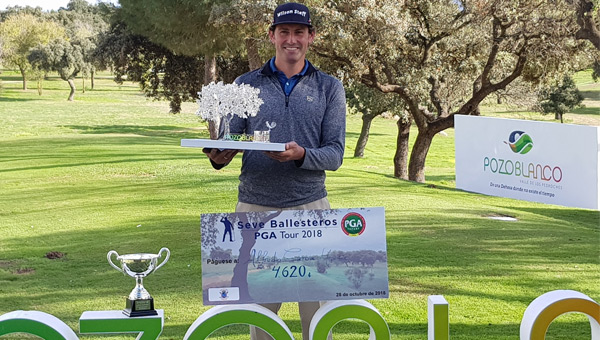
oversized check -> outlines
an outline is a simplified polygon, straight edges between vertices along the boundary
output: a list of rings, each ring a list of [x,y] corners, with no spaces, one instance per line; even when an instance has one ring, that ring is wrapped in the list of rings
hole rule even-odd
[[[202,278],[203,300],[205,305],[312,301],[385,298],[389,297],[386,243],[385,216],[384,207],[324,210],[294,210],[259,212],[203,214],[201,218],[202,254]]]

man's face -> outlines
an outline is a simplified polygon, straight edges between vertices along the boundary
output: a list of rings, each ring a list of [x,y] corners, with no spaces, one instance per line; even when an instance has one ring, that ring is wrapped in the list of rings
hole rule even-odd
[[[308,26],[297,24],[280,24],[276,26],[274,31],[269,30],[269,36],[276,49],[276,60],[279,62],[294,64],[305,59],[309,44],[313,42],[315,35],[314,31],[310,34]]]

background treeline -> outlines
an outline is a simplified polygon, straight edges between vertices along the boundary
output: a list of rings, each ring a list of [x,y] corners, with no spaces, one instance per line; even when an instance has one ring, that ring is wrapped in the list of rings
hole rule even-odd
[[[554,113],[557,120],[581,101],[570,80],[573,72],[593,67],[595,79],[600,73],[600,14],[598,1],[584,0],[437,0],[429,1],[407,0],[340,0],[327,2],[307,0],[318,34],[309,57],[315,65],[342,80],[347,90],[349,108],[363,116],[363,126],[355,150],[355,157],[362,157],[369,135],[369,126],[372,118],[385,113],[397,116],[397,145],[393,160],[395,177],[420,182],[425,182],[425,163],[433,138],[454,124],[454,115],[480,115],[480,106],[494,99],[545,113]],[[55,71],[70,85],[69,101],[75,97],[75,77],[90,81],[93,89],[95,71],[108,69],[113,72],[118,83],[126,79],[137,82],[148,97],[169,100],[172,113],[180,112],[182,102],[195,100],[203,84],[218,80],[230,82],[240,74],[259,67],[274,54],[266,35],[272,14],[278,2],[273,0],[213,0],[193,2],[181,0],[120,0],[118,6],[105,3],[91,5],[83,0],[71,0],[67,7],[44,13],[40,8],[12,7],[0,13],[0,59],[4,67],[19,68],[23,79],[23,89],[27,89],[27,79],[35,80],[41,95],[44,77]],[[408,139],[413,124],[417,135],[410,154]],[[210,137],[215,138],[217,127],[209,124]]]

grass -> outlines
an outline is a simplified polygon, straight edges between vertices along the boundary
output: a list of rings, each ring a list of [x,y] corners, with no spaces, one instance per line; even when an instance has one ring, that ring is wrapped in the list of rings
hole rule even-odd
[[[171,249],[171,260],[144,282],[160,309],[165,309],[165,323],[161,339],[182,339],[189,325],[209,307],[202,306],[199,215],[205,213],[232,211],[236,201],[240,158],[222,171],[214,171],[199,150],[178,147],[181,138],[206,138],[207,130],[194,114],[195,104],[185,104],[183,114],[169,115],[167,103],[147,100],[134,84],[115,85],[108,75],[97,80],[95,89],[77,93],[75,102],[67,102],[68,84],[55,77],[46,82],[42,97],[34,89],[23,91],[17,74],[4,71],[0,101],[0,314],[15,310],[38,310],[53,314],[78,331],[78,319],[83,311],[123,309],[125,297],[134,286],[134,280],[113,270],[106,261],[106,252],[157,252],[163,246]],[[340,170],[328,173],[327,185],[333,208],[383,206],[386,210],[390,296],[387,300],[370,300],[385,316],[394,340],[425,339],[427,331],[427,295],[444,295],[450,304],[450,330],[453,340],[519,339],[519,324],[526,306],[539,295],[555,289],[574,289],[600,302],[600,212],[541,204],[468,193],[454,189],[454,131],[435,137],[426,165],[427,184],[397,180],[392,177],[396,127],[393,120],[375,119],[364,159],[351,157],[360,128],[360,117],[349,115],[346,157]],[[550,327],[547,339],[591,339],[587,317],[572,313],[558,318]],[[369,329],[364,324],[347,321],[333,329],[336,340],[364,339]],[[280,315],[299,339],[300,325],[295,305],[285,303]],[[600,112],[588,109],[565,115],[566,120],[600,125]],[[215,339],[248,339],[246,326],[230,326],[215,333]],[[512,118],[551,119],[531,113],[499,109],[490,114]],[[598,104],[599,86],[586,82],[589,103]],[[502,222],[484,217],[493,214],[515,216],[519,222]],[[45,258],[49,252],[63,253],[60,259]],[[110,336],[110,339],[134,339],[134,335]]]

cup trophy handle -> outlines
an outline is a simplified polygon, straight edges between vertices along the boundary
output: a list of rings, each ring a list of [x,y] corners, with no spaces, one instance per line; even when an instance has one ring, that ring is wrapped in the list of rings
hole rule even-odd
[[[112,250],[108,252],[107,257],[109,263],[112,267],[121,272],[123,272],[123,269],[115,265],[112,260],[112,256],[113,254],[117,256],[118,258],[119,254],[116,251]]]
[[[166,263],[170,256],[170,252],[168,248],[164,247],[162,248],[161,248],[158,254],[160,258],[163,252],[166,252],[166,256],[159,265],[158,264],[154,270],[155,271],[157,270]]]

